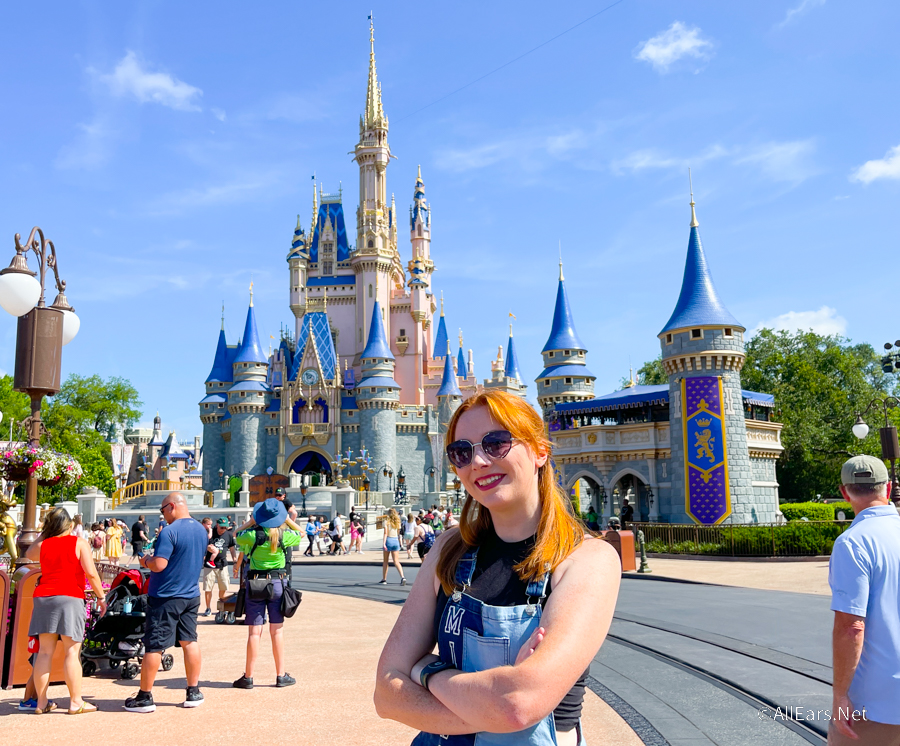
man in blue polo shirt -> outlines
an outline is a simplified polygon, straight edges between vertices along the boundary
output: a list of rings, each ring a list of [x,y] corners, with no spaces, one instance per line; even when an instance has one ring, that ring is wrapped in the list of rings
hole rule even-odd
[[[861,744],[868,746],[900,746],[900,516],[889,500],[891,486],[886,468],[881,460],[870,456],[856,456],[846,462],[841,470],[842,493],[856,512],[852,524],[835,542],[830,562],[829,581],[832,592],[831,608],[835,613],[833,636],[833,703],[828,742],[830,746]]]
[[[144,639],[145,651],[142,663],[140,689],[138,693],[125,701],[125,709],[131,712],[146,713],[155,711],[152,689],[160,664],[162,651],[179,643],[183,650],[187,686],[184,708],[200,707],[204,699],[199,687],[201,656],[197,635],[197,615],[200,597],[199,578],[209,539],[205,528],[191,516],[184,497],[181,493],[171,492],[161,501],[160,512],[167,524],[160,532],[154,545],[154,557],[141,557],[140,564],[151,571],[149,580],[147,621]]]

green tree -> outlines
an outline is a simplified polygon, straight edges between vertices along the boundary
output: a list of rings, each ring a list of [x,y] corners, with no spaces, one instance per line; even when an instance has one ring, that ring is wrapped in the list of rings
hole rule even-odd
[[[141,415],[140,407],[142,403],[136,390],[128,380],[118,377],[111,377],[105,381],[99,376],[95,375],[83,377],[72,373],[62,385],[60,391],[52,398],[47,417],[56,421],[65,420],[72,429],[83,434],[93,431],[106,436],[111,425],[125,424],[132,425]]]
[[[0,378],[0,411],[3,415],[2,423],[0,423],[0,440],[10,440],[10,427],[13,426],[11,439],[15,440],[23,436],[19,423],[31,414],[29,396],[13,390],[13,376],[5,375]]]
[[[745,364],[741,374],[742,388],[775,395],[776,419],[783,423],[782,441],[785,451],[776,466],[782,496],[790,500],[809,500],[817,494],[836,495],[840,481],[840,467],[849,456],[858,453],[880,455],[878,428],[883,425],[883,415],[872,412],[867,418],[872,432],[863,442],[856,439],[851,431],[856,412],[864,410],[872,399],[892,393],[896,386],[895,378],[882,372],[879,357],[869,344],[854,344],[848,339],[836,335],[824,336],[810,331],[793,333],[763,329],[747,343]],[[897,411],[889,414],[895,424],[900,420]]]
[[[654,360],[645,362],[638,370],[635,381],[639,385],[656,385],[668,383],[668,377],[663,366],[661,355]],[[630,382],[630,378],[621,378],[620,385],[625,388]]]

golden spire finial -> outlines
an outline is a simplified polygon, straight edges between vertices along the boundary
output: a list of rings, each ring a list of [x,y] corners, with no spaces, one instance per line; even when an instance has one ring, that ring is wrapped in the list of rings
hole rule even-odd
[[[695,208],[695,204],[693,196],[692,185],[692,181],[691,170],[689,167],[689,180],[691,199],[690,203],[691,209],[691,220],[690,227],[698,227],[699,224],[696,217]]]
[[[251,278],[250,288],[249,286],[250,298],[250,307],[253,307],[253,281]]]
[[[418,168],[417,177],[420,181],[421,179],[421,166],[419,163]]]
[[[225,306],[224,304],[224,300],[222,301],[221,322],[221,330],[224,331],[224,310]]]
[[[562,281],[564,280],[563,269],[563,263],[561,253],[561,240],[559,240],[559,280]]]
[[[463,346],[463,334],[461,329],[460,327],[458,336],[460,348],[464,347]]]
[[[301,226],[300,225],[300,216],[301,215],[297,214],[297,224],[296,229],[298,229],[299,230]]]
[[[441,295],[440,302],[441,307],[440,316],[444,317],[444,304],[443,291],[441,291]]]

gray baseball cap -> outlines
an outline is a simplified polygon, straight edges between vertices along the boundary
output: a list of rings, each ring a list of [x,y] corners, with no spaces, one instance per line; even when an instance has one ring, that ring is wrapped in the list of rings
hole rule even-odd
[[[843,464],[841,472],[841,480],[843,485],[856,484],[879,484],[889,482],[888,472],[882,460],[872,456],[860,455],[851,458]]]

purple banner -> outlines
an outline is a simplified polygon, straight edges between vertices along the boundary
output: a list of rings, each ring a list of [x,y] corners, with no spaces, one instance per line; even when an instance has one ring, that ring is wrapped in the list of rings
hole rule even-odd
[[[685,508],[688,515],[696,522],[702,524],[718,524],[731,514],[729,483],[727,465],[726,430],[723,407],[722,384],[720,377],[698,377],[682,379],[682,395],[685,466]]]

